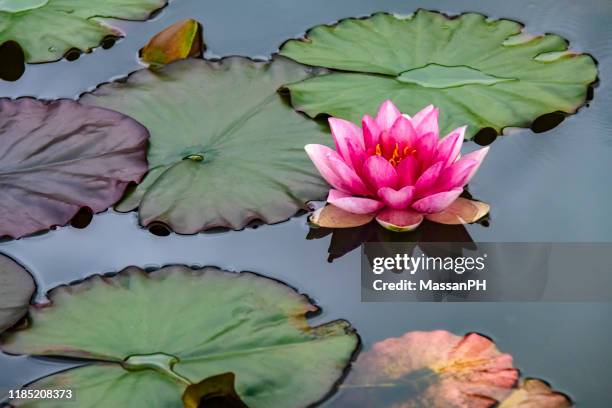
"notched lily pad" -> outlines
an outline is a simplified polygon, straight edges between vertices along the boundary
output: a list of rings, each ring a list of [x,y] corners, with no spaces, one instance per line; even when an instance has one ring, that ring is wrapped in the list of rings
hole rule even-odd
[[[153,66],[168,64],[172,62],[190,57],[201,57],[205,48],[202,33],[202,27],[196,20],[188,19],[175,23],[154,36],[150,40],[140,51],[140,57],[143,62],[152,64]]]
[[[518,371],[512,366],[512,357],[499,351],[490,339],[474,333],[461,337],[445,331],[432,332],[409,332],[398,338],[390,338],[375,344],[370,351],[362,353],[354,365],[354,369],[344,385],[338,406],[364,407],[441,408],[490,408],[507,397],[518,380]]]
[[[2,332],[19,321],[27,312],[30,301],[35,291],[35,284],[33,279],[27,271],[15,261],[1,254],[0,255],[0,332]]]
[[[71,50],[77,50],[81,52],[88,52],[93,48],[99,46],[104,39],[110,37],[122,37],[123,33],[106,22],[102,22],[101,18],[111,18],[129,20],[147,20],[153,13],[166,5],[168,0],[106,0],[102,1],[80,0],[0,0],[0,43],[11,40],[19,43],[25,54],[27,63],[38,63],[56,61],[62,58]]]
[[[466,138],[472,138],[479,130],[489,128],[500,134],[505,127],[528,127],[537,117],[554,112],[574,113],[586,100],[589,86],[597,80],[596,63],[591,56],[568,51],[567,40],[552,34],[534,36],[526,35],[521,24],[506,19],[490,20],[481,14],[467,13],[451,18],[437,12],[420,10],[407,18],[381,13],[362,19],[345,19],[332,26],[317,26],[308,31],[305,39],[288,41],[281,47],[281,54],[304,64],[333,69],[332,73],[288,85],[294,107],[313,117],[326,114],[358,122],[364,113],[374,114],[381,102],[391,98],[401,111],[413,114],[430,103],[439,107],[444,129],[439,133],[446,134],[457,127],[468,124]]]
[[[141,70],[129,76],[126,81],[105,84],[92,93],[83,95],[81,101],[86,104],[106,107],[128,114],[146,126],[152,134],[148,157],[150,170],[143,183],[116,207],[118,211],[129,211],[139,208],[140,223],[145,227],[157,223],[165,224],[178,233],[191,234],[217,227],[240,229],[256,219],[269,223],[284,221],[306,207],[305,202],[323,199],[329,187],[320,177],[302,148],[309,143],[330,144],[332,139],[327,130],[317,123],[294,111],[277,91],[282,84],[301,80],[316,74],[312,70],[279,56],[270,62],[257,62],[241,57],[232,57],[216,61],[193,59],[178,61],[154,71]]]
[[[206,379],[197,384],[190,385],[183,395],[184,408],[202,408],[214,407],[235,408],[249,408],[240,398],[235,389],[235,375],[232,373],[224,373]]]
[[[307,316],[319,310],[306,297],[280,282],[251,273],[231,273],[208,267],[197,270],[182,266],[170,266],[151,273],[132,266],[112,277],[93,277],[75,285],[56,288],[49,293],[50,305],[30,308],[30,326],[25,330],[9,332],[0,338],[0,348],[7,353],[43,356],[74,357],[89,360],[89,364],[41,379],[30,385],[27,389],[74,389],[80,408],[98,407],[102,399],[106,407],[182,407],[181,396],[205,380],[230,372],[235,374],[235,392],[249,408],[285,408],[310,406],[326,397],[342,377],[359,343],[357,335],[346,321],[335,321],[316,327],[308,325]],[[55,406],[53,401],[37,401],[35,407]],[[17,406],[28,406],[28,400],[12,401]]]
[[[0,205],[0,237],[18,238],[59,225],[65,225],[85,206],[95,213],[103,211],[120,199],[129,183],[139,182],[147,169],[146,160],[147,130],[134,120],[123,115],[106,109],[89,107],[70,100],[44,102],[28,98],[15,100],[0,99]]]

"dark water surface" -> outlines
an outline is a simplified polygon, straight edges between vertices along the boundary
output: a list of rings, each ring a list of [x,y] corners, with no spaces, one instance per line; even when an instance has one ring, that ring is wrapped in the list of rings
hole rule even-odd
[[[568,38],[575,49],[591,53],[599,61],[600,83],[590,104],[552,130],[538,135],[529,130],[515,130],[511,136],[498,138],[470,189],[474,196],[493,205],[489,228],[474,224],[467,227],[474,241],[545,242],[612,242],[612,88],[607,78],[612,78],[612,2],[608,0],[479,1],[475,0],[421,1],[363,0],[295,0],[225,1],[175,0],[150,23],[119,22],[129,35],[109,50],[99,50],[76,61],[30,66],[18,83],[0,82],[0,96],[74,97],[98,84],[140,68],[135,52],[154,34],[179,19],[191,17],[203,23],[208,56],[243,55],[266,58],[284,41],[318,24],[379,11],[409,13],[420,7],[455,13],[474,10],[493,17],[506,17],[525,23],[528,33],[552,32]],[[365,304],[360,302],[359,255],[356,250],[330,264],[326,261],[329,238],[306,241],[307,228],[304,216],[278,225],[240,231],[190,236],[158,237],[138,228],[135,214],[122,215],[109,212],[96,216],[88,229],[63,228],[44,235],[0,244],[0,251],[12,256],[35,273],[41,296],[50,288],[95,274],[119,270],[128,265],[157,266],[172,263],[214,265],[231,270],[252,270],[283,280],[311,296],[325,310],[314,322],[346,317],[358,330],[367,348],[374,342],[415,330],[447,329],[458,334],[476,330],[493,338],[501,350],[511,354],[524,375],[546,379],[557,389],[569,394],[580,407],[612,407],[610,384],[612,377],[612,304],[589,303],[528,303],[454,304],[398,303]],[[15,388],[67,365],[52,361],[0,355],[0,389]],[[474,143],[467,143],[465,149],[475,149]]]

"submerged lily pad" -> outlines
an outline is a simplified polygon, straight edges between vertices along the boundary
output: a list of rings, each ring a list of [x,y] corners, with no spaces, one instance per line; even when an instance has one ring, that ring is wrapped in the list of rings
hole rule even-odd
[[[86,52],[99,45],[105,37],[122,37],[122,32],[97,18],[113,18],[129,20],[147,20],[153,13],[166,5],[167,0],[106,0],[102,1],[82,0],[0,0],[0,43],[11,40],[20,44],[26,56],[26,62],[33,63],[49,62],[59,60],[70,50],[75,49]]]
[[[518,380],[518,371],[512,366],[512,357],[507,354],[502,354],[488,338],[474,333],[461,337],[445,331],[409,332],[398,338],[390,338],[375,344],[370,351],[363,353],[356,362],[354,369],[344,385],[339,406],[363,407],[442,408],[490,408],[507,397]]]
[[[195,59],[178,61],[154,71],[141,70],[129,76],[126,81],[106,84],[80,99],[83,103],[111,108],[129,115],[145,125],[152,134],[148,157],[150,171],[143,183],[117,206],[117,211],[131,211],[138,207],[141,225],[146,226],[156,223],[166,224],[179,233],[191,234],[215,227],[242,228],[255,219],[269,223],[284,221],[301,209],[306,209],[305,202],[323,198],[329,188],[316,171],[303,149],[307,143],[329,144],[332,138],[322,126],[293,111],[277,90],[283,83],[294,82],[314,75],[311,70],[284,58],[277,58],[270,62],[257,62],[241,57],[233,57],[215,61]]]
[[[171,266],[148,274],[133,266],[112,277],[93,277],[77,285],[59,287],[49,292],[50,306],[30,308],[30,327],[24,330],[6,333],[0,340],[1,350],[13,354],[73,357],[90,360],[90,364],[41,379],[27,387],[31,389],[73,389],[80,408],[99,407],[101,402],[110,407],[182,407],[181,397],[188,387],[208,378],[228,373],[235,374],[235,392],[251,408],[306,407],[324,398],[340,379],[358,345],[358,337],[346,321],[335,321],[316,327],[309,326],[306,316],[319,310],[306,297],[280,282],[251,273],[231,273],[208,267],[196,270],[181,266]],[[54,401],[39,401],[35,407],[57,406]],[[12,402],[17,406],[29,406],[27,399]]]
[[[18,238],[59,225],[66,225],[81,208],[86,207],[95,212],[104,211],[120,199],[129,183],[139,181],[147,169],[145,158],[148,134],[145,128],[134,120],[119,113],[104,109],[85,106],[70,100],[43,102],[28,98],[18,100],[0,99],[0,204],[0,237]]]
[[[523,25],[508,19],[490,20],[481,14],[469,13],[450,18],[440,13],[420,10],[407,18],[381,13],[364,19],[346,19],[332,26],[317,26],[309,31],[305,39],[285,42],[280,53],[301,63],[338,70],[329,74],[288,85],[294,107],[312,116],[327,114],[358,122],[364,113],[374,114],[378,106],[386,99],[391,99],[401,111],[413,114],[432,103],[440,108],[441,120],[445,127],[440,133],[444,134],[467,123],[466,138],[471,138],[481,129],[491,128],[500,133],[504,127],[526,127],[542,115],[558,111],[572,114],[585,102],[589,85],[597,79],[597,67],[592,57],[567,51],[567,41],[556,35],[529,36],[523,33]]]
[[[27,312],[30,301],[35,291],[35,284],[33,279],[27,271],[13,260],[5,256],[0,254],[0,332],[10,327],[23,317]]]

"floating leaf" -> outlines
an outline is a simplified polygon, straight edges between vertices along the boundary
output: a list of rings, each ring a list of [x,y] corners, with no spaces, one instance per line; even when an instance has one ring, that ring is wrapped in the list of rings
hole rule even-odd
[[[188,19],[175,23],[154,36],[140,51],[140,57],[142,61],[154,64],[164,65],[172,62],[190,57],[201,57],[204,49],[201,26],[196,20]]]
[[[43,102],[28,98],[15,100],[0,99],[0,204],[0,237],[5,236],[16,238],[44,230],[56,225],[66,225],[82,207],[89,207],[94,213],[105,210],[119,200],[129,182],[138,182],[147,170],[145,156],[148,134],[145,128],[132,119],[119,113],[99,108],[88,107],[70,100]]]
[[[518,388],[512,392],[512,394],[499,405],[499,408],[570,408],[574,405],[567,396],[561,393],[552,390],[548,384],[541,380],[537,379],[528,378],[523,380]]]
[[[27,313],[28,307],[35,290],[35,284],[33,279],[27,271],[13,260],[5,256],[0,254],[0,332],[12,326]]]
[[[11,40],[20,44],[24,51],[28,63],[38,63],[60,60],[70,50],[89,51],[100,44],[104,38],[122,36],[121,31],[102,22],[98,17],[132,20],[146,20],[157,10],[165,6],[167,0],[106,0],[102,1],[82,0],[0,0],[0,43]]]
[[[312,76],[311,71],[287,59],[277,58],[270,62],[255,62],[239,56],[216,61],[194,59],[179,61],[155,71],[141,70],[128,77],[127,81],[103,85],[93,93],[84,95],[81,100],[87,104],[107,107],[130,115],[145,125],[151,133],[151,143],[148,155],[150,171],[143,183],[117,206],[117,211],[130,211],[139,207],[140,224],[164,223],[179,233],[191,234],[215,227],[243,228],[250,222],[258,219],[268,223],[284,221],[301,209],[306,209],[305,202],[322,199],[329,187],[319,176],[302,148],[309,143],[331,143],[331,136],[320,125],[293,111],[276,91],[280,85]]]
[[[340,378],[358,344],[358,338],[346,321],[335,321],[316,327],[309,327],[306,315],[319,310],[306,297],[280,282],[251,273],[229,273],[211,267],[197,270],[181,266],[170,266],[149,274],[133,266],[112,277],[93,277],[76,285],[58,287],[49,293],[51,306],[30,308],[30,328],[6,334],[0,340],[1,350],[14,354],[73,357],[92,360],[90,364],[41,379],[27,387],[33,389],[74,389],[80,408],[98,407],[101,400],[108,407],[181,407],[181,397],[188,386],[199,383],[204,379],[230,372],[235,374],[235,391],[250,408],[306,407],[324,398]],[[41,401],[36,407],[56,406],[54,401]],[[27,400],[13,401],[18,406],[27,405]]]
[[[305,64],[339,70],[332,73],[288,85],[294,107],[313,117],[319,114],[327,114],[358,122],[365,111],[373,115],[381,102],[391,98],[401,111],[413,114],[431,103],[441,108],[442,136],[462,125],[469,125],[465,138],[471,138],[481,129],[490,128],[500,133],[504,127],[526,127],[540,116],[557,111],[573,113],[586,101],[588,86],[597,79],[596,63],[591,56],[567,52],[567,41],[557,35],[525,36],[519,23],[508,20],[488,20],[484,15],[469,13],[452,18],[436,12],[420,10],[407,19],[387,14],[377,14],[365,19],[346,19],[332,26],[318,26],[310,30],[304,40],[289,40],[281,49],[281,54]]]
[[[346,382],[339,406],[411,408],[421,407],[436,408],[489,408],[502,400],[510,393],[518,378],[518,371],[512,367],[512,356],[499,352],[492,341],[485,337],[474,333],[461,337],[445,331],[409,332],[398,338],[392,338],[376,343],[371,350],[361,355],[355,364],[353,372]]]

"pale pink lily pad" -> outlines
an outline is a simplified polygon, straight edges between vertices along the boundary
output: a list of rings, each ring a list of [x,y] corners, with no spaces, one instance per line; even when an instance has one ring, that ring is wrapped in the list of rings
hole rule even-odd
[[[499,405],[499,408],[569,408],[573,407],[572,401],[565,395],[552,389],[547,383],[539,379],[527,378],[522,381],[519,387],[512,392],[510,396]]]
[[[481,335],[473,333],[462,337],[446,331],[418,332],[408,332],[399,338],[390,338],[374,344],[371,350],[362,354],[355,363],[353,373],[347,380],[341,402],[353,407],[434,408],[489,408],[502,401],[510,394],[519,377],[518,370],[513,367],[511,355],[500,352],[491,340]],[[383,394],[391,389],[393,398]]]
[[[489,205],[483,202],[458,197],[451,205],[441,212],[433,214],[426,215],[427,219],[436,223],[454,225],[474,223],[488,214],[490,209]]]

